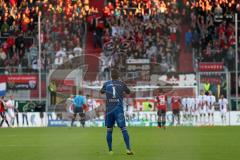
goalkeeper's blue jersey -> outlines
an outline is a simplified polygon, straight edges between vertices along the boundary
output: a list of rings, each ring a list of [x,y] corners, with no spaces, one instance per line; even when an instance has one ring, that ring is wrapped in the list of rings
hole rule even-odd
[[[101,92],[106,94],[106,110],[107,112],[111,111],[117,107],[119,107],[123,109],[123,99],[124,93],[125,93],[129,94],[130,92],[129,88],[126,85],[126,84],[121,81],[117,80],[111,80],[106,82],[105,82],[101,90]]]

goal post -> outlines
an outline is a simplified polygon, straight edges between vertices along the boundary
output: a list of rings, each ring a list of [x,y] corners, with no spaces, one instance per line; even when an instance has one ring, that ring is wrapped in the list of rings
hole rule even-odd
[[[159,89],[160,89],[167,95],[171,97],[171,96],[175,95],[181,97],[192,97],[197,96],[198,92],[197,86],[152,86],[141,85],[137,86],[134,86],[130,87],[133,93],[134,91],[135,93],[135,98],[143,97],[141,98],[148,97],[154,97],[156,95],[156,91]]]

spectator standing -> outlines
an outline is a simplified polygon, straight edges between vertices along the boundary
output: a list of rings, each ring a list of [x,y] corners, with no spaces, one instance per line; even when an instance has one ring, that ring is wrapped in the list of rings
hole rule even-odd
[[[192,32],[190,28],[185,34],[185,44],[186,50],[189,54],[191,52],[191,48],[192,38]]]

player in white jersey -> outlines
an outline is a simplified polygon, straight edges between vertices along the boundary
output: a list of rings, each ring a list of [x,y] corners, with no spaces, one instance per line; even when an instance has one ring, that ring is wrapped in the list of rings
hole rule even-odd
[[[15,108],[15,103],[13,95],[11,95],[10,98],[6,103],[7,108],[7,112],[9,116],[10,120],[10,123],[13,127],[14,123],[15,115],[15,110],[16,106]]]
[[[66,118],[69,119],[73,119],[74,114],[74,110],[73,101],[74,95],[71,94],[67,99],[66,102],[66,109],[65,107],[66,113]]]
[[[208,120],[209,125],[214,125],[214,113],[215,109],[214,106],[216,102],[216,98],[215,97],[212,93],[213,92],[209,91],[209,95],[207,96],[208,104],[207,108]]]
[[[206,111],[207,104],[207,100],[206,95],[205,96],[203,89],[202,91],[201,89],[200,94],[198,97],[198,109],[200,117],[200,125],[205,125]]]
[[[67,97],[66,104],[66,110],[68,114],[71,114],[71,117],[74,113],[73,108],[73,101],[74,95],[70,95],[68,99]]]
[[[90,95],[88,95],[86,96],[87,100],[87,104],[90,112],[91,111],[92,111],[96,109],[97,108],[97,104],[95,99],[91,98]]]
[[[190,111],[191,115],[191,120],[194,124],[194,120],[196,124],[197,120],[197,111],[196,102],[196,98],[195,97],[191,97],[191,107]]]
[[[182,98],[181,102],[182,104],[182,108],[183,116],[186,120],[187,118],[187,97],[183,97],[185,98]]]
[[[227,122],[226,117],[228,106],[228,101],[225,97],[224,99],[224,95],[221,95],[220,99],[218,101],[220,109],[222,122],[222,125],[226,125],[226,120]]]
[[[87,101],[88,111],[86,115],[86,118],[90,120],[92,123],[93,121],[97,116],[97,112],[96,114],[97,110],[96,112],[97,107],[97,103],[95,99],[94,99],[89,95],[86,96]]]
[[[192,97],[188,97],[187,100],[186,114],[187,120],[190,121],[191,119],[191,112],[193,101],[192,102]]]
[[[133,114],[134,108],[130,103],[129,99],[125,98],[127,99],[124,99],[123,103],[124,101],[124,110],[126,115],[126,119],[129,123],[133,118]],[[129,124],[130,126],[130,123]]]

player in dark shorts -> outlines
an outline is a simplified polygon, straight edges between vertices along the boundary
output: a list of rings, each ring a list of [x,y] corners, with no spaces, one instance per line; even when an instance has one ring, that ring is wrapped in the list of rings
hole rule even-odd
[[[4,96],[2,96],[0,100],[0,115],[2,119],[1,123],[0,121],[0,126],[1,128],[4,122],[5,121],[9,128],[9,124],[6,117],[5,112],[5,107]]]
[[[173,126],[174,124],[174,120],[177,120],[177,124],[180,125],[180,111],[181,101],[180,97],[176,96],[175,94],[174,96],[172,96],[171,100],[172,114],[173,112],[172,121]]]
[[[166,118],[167,102],[167,97],[163,92],[161,89],[159,89],[156,97],[157,114],[158,116],[158,126],[159,128],[164,127],[162,128],[166,129],[165,124],[166,126]]]
[[[15,107],[14,110],[17,124],[18,127],[19,125],[19,112],[18,108]],[[13,124],[14,126],[14,122],[13,120]]]
[[[112,136],[113,128],[116,122],[119,128],[121,129],[127,151],[127,155],[133,155],[133,152],[131,151],[130,144],[129,135],[126,126],[124,113],[123,104],[123,97],[125,93],[130,95],[130,91],[126,84],[119,80],[118,70],[112,70],[111,72],[111,76],[112,80],[105,82],[100,92],[103,94],[106,94],[106,108],[105,125],[107,128],[107,137],[106,135],[109,152],[111,154],[113,154],[112,147]]]
[[[76,117],[78,113],[80,118],[80,122],[83,128],[84,126],[85,128],[85,117],[84,108],[87,108],[86,102],[86,98],[80,94],[82,94],[81,90],[80,92],[79,90],[79,95],[76,95],[73,100],[74,112],[72,121],[71,125],[72,127],[76,118]]]

